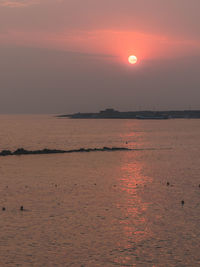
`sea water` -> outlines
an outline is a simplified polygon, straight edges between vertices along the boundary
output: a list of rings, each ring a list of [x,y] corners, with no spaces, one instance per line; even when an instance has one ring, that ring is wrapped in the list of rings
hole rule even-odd
[[[200,266],[200,255],[199,251],[200,233],[200,120],[184,119],[156,120],[98,120],[94,119],[88,120],[59,119],[50,115],[0,115],[0,150],[8,149],[13,151],[18,148],[35,149],[51,148],[59,149],[115,147],[130,147],[134,151],[121,151],[39,155],[28,155],[0,157],[0,266],[87,266],[91,267],[128,266]],[[24,210],[19,210],[22,205]]]

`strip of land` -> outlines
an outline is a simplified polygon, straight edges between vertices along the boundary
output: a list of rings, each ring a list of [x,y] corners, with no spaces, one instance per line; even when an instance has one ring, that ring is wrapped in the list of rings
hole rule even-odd
[[[78,113],[56,116],[60,118],[61,118],[82,119],[173,119],[182,118],[195,119],[200,118],[200,110],[188,110],[168,111],[134,111],[122,112],[112,109],[106,109],[96,113]]]

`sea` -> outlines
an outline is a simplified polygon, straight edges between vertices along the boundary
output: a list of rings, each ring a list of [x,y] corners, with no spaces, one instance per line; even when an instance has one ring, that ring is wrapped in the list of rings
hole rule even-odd
[[[194,119],[147,120],[125,119],[79,119],[57,118],[53,115],[0,115],[0,150],[9,150],[13,151],[19,148],[34,150],[46,148],[55,149],[67,149],[114,147],[124,147],[132,149],[131,151],[107,151],[79,152],[67,154],[0,156],[0,266],[19,266],[52,267],[56,266],[87,267],[142,266],[146,267],[193,266],[200,266],[200,255],[199,251],[200,239],[200,120]]]

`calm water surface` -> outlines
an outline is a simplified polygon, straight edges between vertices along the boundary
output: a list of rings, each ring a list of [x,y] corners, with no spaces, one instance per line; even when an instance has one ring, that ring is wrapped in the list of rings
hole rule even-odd
[[[54,148],[63,149],[111,146],[136,148],[138,151],[102,152],[64,154],[16,156],[0,157],[0,266],[104,266],[165,266],[200,266],[200,255],[199,251],[200,233],[200,120],[178,120],[156,121],[122,120],[79,120],[57,119],[52,116],[15,116],[1,115],[0,120],[0,150],[5,149],[14,150],[22,146],[27,149]],[[19,211],[22,204],[25,210]],[[2,207],[6,207],[6,211],[1,211]],[[180,204],[183,199],[186,205]]]

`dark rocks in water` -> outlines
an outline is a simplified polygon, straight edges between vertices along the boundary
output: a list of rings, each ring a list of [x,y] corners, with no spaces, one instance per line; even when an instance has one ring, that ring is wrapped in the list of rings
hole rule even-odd
[[[171,183],[167,182],[167,186],[171,185],[169,184]]]
[[[0,152],[0,156],[3,156],[12,155],[12,152],[9,150],[3,150]]]
[[[182,200],[181,203],[183,206],[185,204],[184,200]]]
[[[42,150],[33,150],[35,151],[30,150],[26,150],[22,148],[20,148],[18,149],[11,154],[15,155],[19,155],[34,154],[49,154],[62,153],[66,153],[66,151],[53,149],[48,149],[46,148]]]
[[[104,147],[102,148],[83,148],[71,150],[66,150],[48,149],[46,148],[42,150],[27,150],[23,148],[19,148],[13,152],[12,152],[9,150],[3,150],[0,152],[0,156],[17,155],[30,155],[43,154],[47,154],[66,153],[73,153],[84,152],[109,151],[128,151],[133,150],[128,148],[122,147]]]
[[[126,150],[128,149],[124,148],[113,147],[108,149],[111,151],[115,151],[122,150]]]
[[[83,148],[81,148],[76,151],[80,152],[85,152],[85,149]]]
[[[36,155],[38,151],[40,154],[50,154],[61,153],[65,153],[67,152],[63,150],[49,149],[46,148],[42,150],[36,150]]]
[[[101,150],[108,151],[106,150],[111,150],[111,148],[107,147],[103,147],[103,149]]]
[[[18,148],[17,150],[13,152],[13,155],[19,155],[30,154],[31,151],[28,151],[23,148]]]
[[[2,211],[5,211],[7,209],[4,207],[2,207]]]
[[[113,148],[112,149],[112,150],[117,151],[126,151],[127,150],[128,151],[133,149],[131,149],[122,147],[122,148],[115,147]]]
[[[24,207],[22,205],[20,208],[21,211],[24,211]]]

